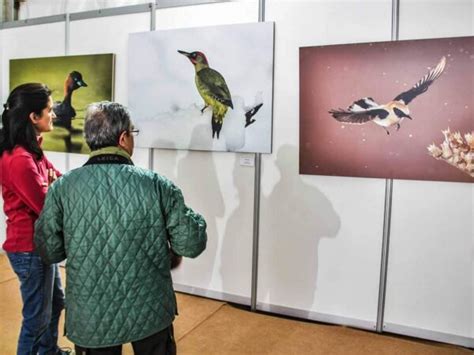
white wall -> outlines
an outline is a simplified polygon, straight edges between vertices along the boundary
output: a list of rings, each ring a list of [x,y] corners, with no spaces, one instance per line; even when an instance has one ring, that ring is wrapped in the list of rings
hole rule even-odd
[[[298,175],[299,118],[299,47],[326,44],[390,40],[391,1],[350,1],[340,2],[318,1],[284,1],[270,0],[266,6],[266,20],[276,22],[274,134],[274,153],[263,158],[258,297],[259,309],[272,310],[313,319],[374,329],[376,320],[382,233],[383,227],[384,180]]]
[[[184,265],[173,273],[175,283],[180,284],[179,289],[216,298],[231,300],[249,305],[251,281],[251,263],[254,168],[239,165],[240,157],[250,156],[248,154],[183,151],[155,150],[154,168],[177,183],[181,187],[189,205],[194,207],[204,215],[208,224],[208,243],[206,251],[198,258],[193,260],[185,260]],[[258,9],[255,1],[245,3],[228,3],[159,10],[156,15],[156,30],[165,29],[253,22],[258,21]]]
[[[100,18],[87,20],[73,21],[70,24],[69,55],[76,55],[110,53],[115,54],[115,83],[114,100],[127,105],[128,101],[127,96],[127,53],[128,33],[147,31],[150,29],[150,13],[142,13],[131,15]],[[134,156],[134,161],[137,166],[148,167],[148,151],[145,149],[136,149]],[[88,156],[82,155],[71,154],[71,168],[79,167],[84,164]]]
[[[148,0],[68,0],[29,0],[21,3],[19,14],[19,19],[26,19],[59,14],[70,13],[108,8],[152,2]]]
[[[404,181],[394,181],[392,227],[388,271],[387,294],[385,313],[385,330],[405,334],[414,334],[442,341],[455,341],[466,346],[474,347],[474,292],[473,288],[474,272],[474,236],[473,229],[474,211],[473,207],[474,195],[473,185],[464,183]],[[400,10],[400,39],[409,39],[466,36],[474,36],[474,2],[469,0],[443,1],[426,1],[402,0]],[[473,72],[465,74],[470,76],[473,91]],[[452,88],[455,91],[463,88]]]

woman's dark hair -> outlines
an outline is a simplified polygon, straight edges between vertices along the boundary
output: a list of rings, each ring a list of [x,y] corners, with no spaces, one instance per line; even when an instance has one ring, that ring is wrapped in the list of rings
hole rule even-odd
[[[17,145],[21,146],[36,157],[38,160],[42,158],[43,152],[37,140],[37,134],[33,125],[30,119],[30,115],[32,112],[40,116],[43,109],[47,108],[51,91],[46,85],[38,83],[27,83],[16,87],[10,94],[4,106],[4,110],[2,114],[2,123],[3,127],[0,131],[0,156],[6,151],[11,152]]]

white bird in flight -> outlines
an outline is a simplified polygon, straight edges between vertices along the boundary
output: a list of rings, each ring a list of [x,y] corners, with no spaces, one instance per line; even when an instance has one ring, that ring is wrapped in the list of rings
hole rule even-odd
[[[427,91],[428,87],[443,73],[446,63],[446,58],[443,56],[435,68],[431,70],[409,90],[402,93],[397,96],[391,101],[385,104],[377,104],[372,97],[366,97],[358,100],[346,109],[333,109],[328,112],[338,121],[353,124],[363,124],[371,121],[383,127],[388,134],[390,134],[387,128],[393,125],[397,125],[397,131],[399,130],[401,121],[405,118],[412,119],[408,106],[409,103],[417,96]]]

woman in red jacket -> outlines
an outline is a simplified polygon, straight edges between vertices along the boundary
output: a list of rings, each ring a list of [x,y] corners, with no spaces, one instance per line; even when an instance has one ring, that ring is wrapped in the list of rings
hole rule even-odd
[[[57,345],[59,316],[64,306],[64,298],[58,266],[44,264],[36,252],[33,242],[34,224],[42,209],[48,187],[59,173],[45,157],[41,147],[41,133],[52,131],[55,115],[52,109],[51,91],[44,84],[30,83],[16,87],[9,96],[2,115],[3,128],[0,135],[0,180],[7,226],[6,240],[3,247],[7,254],[13,269],[18,276],[23,303],[23,321],[18,343],[17,354],[59,354],[68,353],[59,349]]]

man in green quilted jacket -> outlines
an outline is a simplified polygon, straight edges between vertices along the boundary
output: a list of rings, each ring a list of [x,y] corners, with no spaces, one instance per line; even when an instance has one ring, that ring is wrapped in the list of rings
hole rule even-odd
[[[205,249],[207,240],[205,219],[185,205],[181,191],[169,180],[154,172],[136,167],[131,160],[134,144],[134,135],[139,132],[132,126],[128,109],[117,103],[101,102],[90,105],[86,114],[84,134],[92,153],[84,166],[65,174],[49,188],[44,207],[35,227],[35,242],[37,250],[46,263],[57,263],[67,258],[66,273],[66,317],[65,334],[76,346],[76,354],[121,354],[122,344],[131,342],[136,354],[176,354],[172,325],[177,309],[170,270],[173,264],[179,264],[181,256],[195,258]]]

